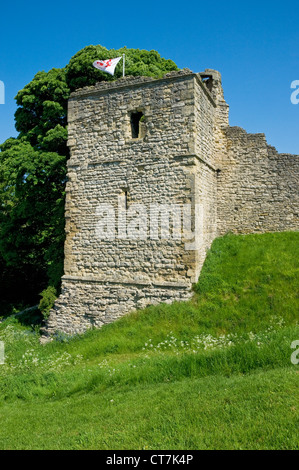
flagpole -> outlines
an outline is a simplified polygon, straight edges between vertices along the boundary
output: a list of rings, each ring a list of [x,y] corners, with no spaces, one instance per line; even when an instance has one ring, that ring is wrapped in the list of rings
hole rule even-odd
[[[123,78],[125,75],[125,54],[123,54]]]

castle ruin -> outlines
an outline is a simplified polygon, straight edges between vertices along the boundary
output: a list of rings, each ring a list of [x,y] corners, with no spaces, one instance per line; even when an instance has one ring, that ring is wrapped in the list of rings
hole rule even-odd
[[[280,154],[267,144],[264,134],[247,134],[242,128],[229,126],[228,115],[229,108],[224,99],[220,73],[211,69],[199,74],[185,69],[178,72],[172,72],[159,79],[147,77],[125,77],[113,82],[104,82],[78,90],[71,95],[68,107],[69,158],[65,214],[66,222],[65,263],[61,294],[50,314],[47,326],[47,335],[58,331],[73,334],[111,322],[125,314],[148,305],[190,299],[192,284],[197,281],[207,251],[215,237],[228,233],[254,233],[293,230],[298,230],[299,201],[298,196],[298,181],[299,157],[294,155]]]

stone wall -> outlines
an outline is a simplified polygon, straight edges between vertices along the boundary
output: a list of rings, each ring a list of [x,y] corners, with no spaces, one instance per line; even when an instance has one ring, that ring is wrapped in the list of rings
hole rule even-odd
[[[215,217],[210,208],[215,206],[215,169],[205,162],[213,160],[213,124],[215,104],[211,95],[196,75],[188,71],[168,74],[164,79],[155,80],[150,78],[127,78],[111,83],[100,83],[94,87],[82,89],[72,94],[68,109],[70,159],[68,163],[68,174],[66,208],[65,272],[62,284],[62,293],[51,314],[48,324],[48,331],[61,330],[70,333],[80,332],[93,325],[98,326],[111,321],[123,314],[150,304],[190,298],[192,283],[196,281],[208,247],[215,235]],[[163,205],[191,206],[191,229],[195,228],[195,203],[208,204],[205,213],[206,229],[202,239],[202,249],[199,257],[194,249],[186,249],[186,238],[176,239],[173,234],[164,240],[160,227],[158,237],[153,239],[150,233],[150,216]],[[123,200],[129,211],[138,204],[146,207],[146,232],[144,238],[135,240],[125,232],[123,214],[118,202]],[[112,239],[102,239],[98,237],[99,211],[104,203],[113,207],[108,221],[117,223]],[[143,131],[140,138],[132,138],[131,114],[135,112],[144,114]],[[170,230],[174,223],[170,215]]]
[[[243,129],[236,127],[230,127],[225,130],[227,141],[227,153],[221,164],[217,179],[218,209],[218,216],[217,225],[219,234],[224,234],[230,231],[234,233],[252,233],[276,231],[299,230],[299,199],[298,195],[299,179],[299,157],[295,155],[286,155],[278,154],[275,148],[268,146],[264,134],[247,134]]]
[[[82,332],[93,326],[99,327],[137,308],[142,308],[149,304],[187,300],[191,295],[191,285],[197,280],[207,252],[214,238],[229,231],[239,233],[291,230],[298,230],[298,156],[279,155],[274,148],[268,146],[264,134],[251,135],[239,128],[229,127],[228,118],[229,107],[225,101],[219,72],[209,69],[199,75],[186,70],[167,74],[164,78],[155,80],[148,77],[126,77],[115,82],[107,82],[79,90],[71,95],[68,112],[70,157],[66,190],[66,214],[65,273],[62,280],[62,292],[49,317],[46,334],[62,331],[70,334]],[[170,212],[169,223],[171,237],[162,236],[164,220],[154,237],[151,231],[151,216],[159,213],[162,204],[166,209],[170,207],[189,208],[190,231],[197,235],[191,239],[186,231],[180,238],[176,236],[175,221]],[[145,116],[139,124],[140,131],[137,139],[132,133],[132,113]],[[98,236],[104,219],[109,237]],[[134,214],[139,214],[139,224],[132,224]],[[103,216],[103,204],[106,204],[106,220]]]

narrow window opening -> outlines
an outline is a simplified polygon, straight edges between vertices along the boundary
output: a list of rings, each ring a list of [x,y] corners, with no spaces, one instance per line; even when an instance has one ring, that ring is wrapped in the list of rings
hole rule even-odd
[[[144,116],[142,112],[132,112],[131,115],[131,127],[132,137],[133,139],[141,137],[140,132],[140,123]]]
[[[122,188],[121,187],[121,192],[120,197],[122,202],[121,203],[122,207],[124,207],[127,211],[129,203],[128,199],[129,199],[128,189]]]
[[[201,74],[202,81],[206,86],[210,92],[212,92],[213,86],[213,77],[210,75]]]

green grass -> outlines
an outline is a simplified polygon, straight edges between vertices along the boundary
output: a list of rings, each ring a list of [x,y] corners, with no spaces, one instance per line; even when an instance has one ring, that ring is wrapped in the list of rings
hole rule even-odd
[[[60,399],[45,401],[38,399],[34,402],[21,402],[13,406],[5,403],[1,408],[1,436],[0,441],[2,449],[230,449],[298,449],[298,428],[295,423],[298,418],[298,376],[295,371],[288,368],[255,373],[244,376],[234,376],[227,378],[220,376],[213,376],[201,379],[185,379],[178,382],[120,388],[115,387],[104,390],[74,395]]]
[[[299,414],[298,367],[291,363],[291,343],[299,338],[298,311],[298,283],[299,233],[280,233],[273,234],[237,236],[229,235],[215,240],[208,255],[193,297],[190,302],[150,307],[126,316],[114,323],[71,339],[60,335],[57,340],[41,347],[36,327],[22,326],[20,317],[11,317],[0,323],[0,339],[6,343],[6,365],[0,365],[0,449],[299,449],[298,420]]]

